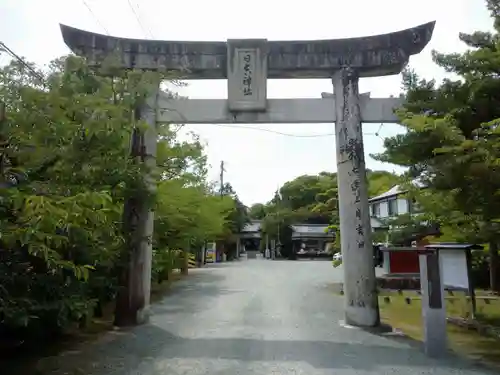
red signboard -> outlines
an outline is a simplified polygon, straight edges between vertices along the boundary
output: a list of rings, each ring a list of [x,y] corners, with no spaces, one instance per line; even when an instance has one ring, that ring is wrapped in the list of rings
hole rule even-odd
[[[390,268],[390,273],[402,274],[415,273],[419,274],[419,259],[417,249],[414,249],[417,251],[395,251],[389,253]]]

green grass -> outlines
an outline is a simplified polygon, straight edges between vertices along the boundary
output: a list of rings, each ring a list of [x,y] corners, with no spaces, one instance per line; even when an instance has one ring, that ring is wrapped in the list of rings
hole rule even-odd
[[[342,264],[342,260],[340,259],[336,259],[332,261],[332,264],[334,268],[335,268],[341,265]]]
[[[405,292],[401,295],[396,292],[382,292],[379,298],[381,317],[382,321],[400,330],[411,338],[422,341],[423,337],[421,303],[419,296],[414,292]],[[448,338],[451,349],[457,352],[489,363],[500,368],[500,340],[494,338],[481,335],[476,331],[448,324]],[[477,306],[477,317],[479,321],[500,327],[500,297],[487,304],[480,297],[485,293],[478,293]],[[470,316],[470,305],[464,293],[454,293],[454,296],[447,296],[446,302],[447,316],[458,317],[466,318]],[[409,305],[406,300],[408,296],[412,300]],[[386,302],[388,296],[390,303]]]

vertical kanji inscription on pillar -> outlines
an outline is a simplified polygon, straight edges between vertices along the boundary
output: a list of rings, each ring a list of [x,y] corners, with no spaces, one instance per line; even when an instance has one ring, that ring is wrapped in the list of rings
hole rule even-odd
[[[374,326],[379,324],[378,302],[376,292],[376,282],[374,269],[367,187],[366,173],[362,132],[360,102],[357,71],[347,67],[336,72],[333,78],[336,116],[337,177],[338,181],[341,248],[343,258],[344,278],[344,289],[346,305],[346,319],[347,323],[359,326]]]

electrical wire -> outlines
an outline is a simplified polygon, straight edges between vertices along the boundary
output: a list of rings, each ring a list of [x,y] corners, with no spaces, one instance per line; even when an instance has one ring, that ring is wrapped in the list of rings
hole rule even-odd
[[[209,125],[229,128],[253,130],[258,131],[266,132],[283,136],[298,138],[318,138],[335,136],[335,132],[322,134],[296,134],[286,133],[264,128],[239,126],[228,124],[207,124]],[[135,8],[131,0],[126,0],[138,24],[144,33],[153,39],[155,39],[149,27],[145,27],[137,10],[139,10],[139,4],[136,2],[137,11]],[[4,48],[36,76],[43,82],[45,82],[42,76],[37,73],[34,69],[12,51],[3,43],[0,42],[0,47]],[[94,18],[97,24],[105,31],[107,35],[110,35],[108,30],[96,15],[86,0],[82,0],[83,3]],[[365,133],[362,135],[374,135],[381,138],[380,133],[384,124],[382,122],[376,133]],[[177,127],[173,132],[176,136],[180,130],[184,128],[184,124]]]
[[[22,58],[18,55],[4,43],[0,41],[0,51],[4,51],[8,53],[11,57],[15,59],[24,67],[45,86],[46,84],[45,78],[31,66]]]
[[[321,137],[334,136],[335,134],[336,133],[313,134],[295,134],[280,132],[275,130],[258,127],[252,127],[242,126],[227,124],[208,124],[220,127],[222,127],[239,129],[243,129],[259,131],[271,133],[284,136],[300,138],[314,138]]]
[[[137,22],[142,30],[144,34],[148,34],[150,38],[154,39],[150,29],[144,26],[138,13],[134,7],[131,0],[127,0],[129,7],[132,11],[135,17]],[[137,8],[139,7],[137,3]]]
[[[155,37],[152,31],[151,32],[151,28],[146,21],[145,26],[146,30],[147,28],[147,32],[151,38],[151,39],[155,39]],[[136,2],[136,7],[139,14],[140,15],[142,13],[141,10],[140,2]]]
[[[180,125],[179,124],[175,130],[173,130],[173,134],[176,135],[178,134],[180,130],[184,128],[185,125],[183,124]]]
[[[266,132],[275,134],[283,136],[298,138],[318,138],[335,136],[335,133],[311,134],[298,134],[286,133],[273,130],[264,128],[257,127],[253,127],[241,126],[229,124],[203,124],[206,125],[238,129],[252,130]],[[378,133],[363,133],[364,136],[369,136],[373,135],[378,136]]]
[[[86,0],[82,0],[83,3],[89,12],[94,18],[94,19],[96,22],[96,24],[102,28],[109,37],[110,34],[108,30],[96,15],[93,11],[89,4],[88,4]]]

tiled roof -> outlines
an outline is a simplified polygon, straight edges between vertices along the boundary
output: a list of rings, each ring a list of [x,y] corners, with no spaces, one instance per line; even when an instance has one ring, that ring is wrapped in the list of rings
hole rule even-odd
[[[296,225],[291,225],[292,230],[297,233],[319,234],[326,234],[327,232],[328,225],[316,224],[298,224]]]
[[[261,221],[259,220],[252,220],[250,223],[246,224],[242,231],[243,232],[256,232],[260,231],[261,227]]]
[[[385,192],[377,196],[370,198],[369,201],[376,201],[385,199],[393,197],[406,192],[407,190],[403,187],[400,185],[396,185],[392,187],[392,188]],[[413,186],[419,187],[421,188],[425,186],[417,179],[416,179],[412,181]]]

